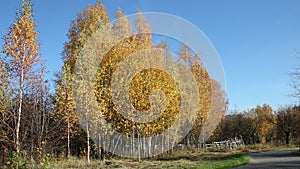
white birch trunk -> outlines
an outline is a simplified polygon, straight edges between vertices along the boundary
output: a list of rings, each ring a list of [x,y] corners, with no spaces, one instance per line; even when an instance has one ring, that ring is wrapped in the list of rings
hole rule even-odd
[[[20,151],[20,129],[21,119],[22,111],[23,95],[23,87],[24,75],[24,71],[22,68],[21,73],[19,85],[20,89],[19,90],[19,106],[17,115],[17,119],[16,134],[16,149],[18,155]]]

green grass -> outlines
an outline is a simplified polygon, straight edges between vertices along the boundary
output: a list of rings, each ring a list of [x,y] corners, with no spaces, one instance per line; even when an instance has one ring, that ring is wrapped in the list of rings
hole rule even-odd
[[[250,160],[245,153],[238,153],[240,154],[232,155],[230,156],[217,159],[213,159],[205,162],[206,163],[200,164],[202,163],[197,164],[197,166],[193,168],[202,169],[222,169],[235,167],[243,165],[248,164]]]
[[[187,164],[182,161],[182,164],[175,164],[167,166],[163,166],[163,168],[167,168],[188,169],[225,169],[239,166],[243,165],[248,164],[250,160],[245,153],[238,153],[240,154],[231,155],[226,157],[216,158],[204,159],[197,161],[194,163],[190,163],[190,165],[184,165]]]

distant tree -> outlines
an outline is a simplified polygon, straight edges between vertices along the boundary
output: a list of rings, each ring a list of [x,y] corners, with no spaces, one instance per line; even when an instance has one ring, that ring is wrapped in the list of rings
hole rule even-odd
[[[268,141],[270,141],[274,135],[273,133],[275,125],[274,127],[275,116],[273,112],[273,110],[269,105],[265,104],[262,106],[257,106],[254,110],[254,117],[257,131],[261,142],[264,144]]]
[[[280,141],[282,137],[285,141],[285,144],[290,144],[290,140],[294,137],[296,141],[299,141],[299,119],[300,121],[299,114],[299,108],[297,107],[287,106],[289,107],[281,108],[276,112],[276,120],[274,124],[277,126],[277,136]]]
[[[300,76],[300,64],[297,68],[290,73],[291,80],[290,84],[293,89],[293,93],[290,95],[293,97],[299,100],[296,100],[300,103]],[[297,59],[300,59],[300,52],[297,52]]]
[[[230,115],[226,115],[224,119],[222,120],[220,124],[221,128],[221,133],[219,139],[214,139],[218,141],[230,139],[237,137],[238,138],[242,137],[243,141],[247,144],[253,144],[258,143],[258,139],[259,139],[256,132],[256,127],[255,127],[253,118],[246,116],[248,115],[244,112],[240,113],[235,113]]]
[[[299,146],[300,142],[300,122],[299,124],[300,120],[300,106],[298,105],[299,106],[294,106],[293,109],[294,119],[293,117],[294,131],[292,135],[293,140],[294,144],[298,144]]]

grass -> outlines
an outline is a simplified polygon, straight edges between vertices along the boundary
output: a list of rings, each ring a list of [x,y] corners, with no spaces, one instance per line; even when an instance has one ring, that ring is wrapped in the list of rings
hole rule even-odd
[[[57,161],[50,164],[48,168],[55,168],[57,169],[68,168],[115,168],[113,169],[122,168],[133,168],[156,169],[165,169],[170,168],[181,169],[185,168],[186,169],[219,169],[236,167],[242,165],[249,163],[249,159],[245,153],[237,152],[220,152],[198,151],[192,150],[194,151],[178,151],[171,155],[165,154],[159,157],[154,157],[150,159],[143,159],[140,161],[133,159],[116,158],[104,161],[92,160],[90,164],[87,164],[86,160],[82,158],[79,159],[74,157],[68,160]]]
[[[217,159],[213,159],[197,163],[195,167],[191,167],[189,168],[206,169],[222,169],[235,167],[243,165],[248,164],[250,160],[246,155],[245,153],[240,153],[238,154],[232,155],[230,156]]]
[[[197,150],[198,149],[190,150],[175,151],[172,155],[167,154],[163,154],[159,156],[148,159],[143,159],[140,161],[133,159],[118,158],[118,157],[111,159],[103,161],[96,160],[92,160],[89,165],[84,158],[72,158],[68,160],[57,161],[50,164],[48,168],[55,168],[59,169],[68,168],[111,168],[116,169],[123,168],[127,168],[160,169],[174,168],[177,169],[222,169],[231,168],[247,164],[250,160],[247,156],[248,153],[258,152],[271,150],[280,148],[288,148],[286,147],[277,147],[272,145],[261,144],[249,145],[240,147],[233,151],[229,149],[219,149]]]
[[[84,157],[79,158],[75,157],[71,157],[70,159],[58,158],[54,157],[50,155],[45,158],[38,164],[34,162],[27,161],[27,168],[61,169],[70,168],[78,168],[83,169],[87,168],[92,169],[103,169],[101,168],[122,169],[120,168],[128,169],[138,168],[145,169],[166,169],[170,168],[181,169],[223,169],[236,167],[247,164],[250,160],[247,156],[249,153],[291,148],[291,146],[278,146],[262,144],[258,144],[254,145],[250,145],[238,147],[236,150],[231,150],[227,148],[219,149],[214,149],[200,150],[196,149],[184,150],[178,150],[172,153],[171,155],[166,153],[159,156],[153,157],[149,159],[142,159],[140,162],[136,159],[130,159],[126,158],[116,157],[102,161],[94,159],[88,164]],[[297,150],[292,153],[300,156],[300,151]],[[1,168],[7,168],[8,166],[0,167]]]
[[[280,147],[268,144],[257,144],[253,145],[249,145],[237,148],[239,149],[237,150],[242,150],[244,152],[251,153],[258,152],[267,151],[279,148]]]
[[[153,157],[149,159],[143,159],[139,161],[135,159],[131,159],[116,157],[102,161],[98,160],[93,160],[88,164],[84,157],[80,158],[72,157],[69,160],[56,158],[50,159],[47,164],[41,164],[29,168],[47,168],[51,169],[78,168],[88,168],[92,169],[107,168],[117,169],[126,168],[130,169],[134,168],[153,169],[166,169],[170,168],[181,169],[222,169],[231,168],[247,164],[250,160],[247,156],[249,153],[265,151],[277,149],[285,149],[290,147],[282,146],[278,147],[270,145],[260,144],[255,145],[250,145],[239,147],[235,150],[231,150],[227,148],[221,149],[217,149],[199,150],[195,149],[189,150],[179,150],[171,154],[163,154],[159,156]],[[300,155],[300,151],[292,152]]]
[[[242,152],[251,153],[267,151],[274,150],[284,150],[292,148],[294,148],[297,146],[293,145],[281,145],[265,144],[256,144],[254,145],[249,145],[238,147],[237,150]]]

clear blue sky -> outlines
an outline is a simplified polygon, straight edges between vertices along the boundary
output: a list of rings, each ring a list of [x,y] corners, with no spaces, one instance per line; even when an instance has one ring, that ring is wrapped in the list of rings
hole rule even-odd
[[[145,12],[161,12],[173,14],[188,20],[194,24],[204,32],[213,43],[219,54],[225,70],[227,85],[227,91],[231,109],[243,110],[254,107],[259,104],[267,103],[276,108],[282,105],[296,103],[288,96],[293,91],[289,85],[290,79],[289,74],[296,66],[300,64],[300,60],[296,59],[296,51],[300,51],[300,0],[182,0],[102,0],[110,16],[113,17],[116,10],[121,7],[126,14],[131,14],[135,13],[137,8],[141,8]],[[82,11],[89,4],[95,4],[96,0],[34,0],[34,11],[35,19],[38,25],[37,30],[40,32],[39,39],[42,43],[41,52],[43,58],[47,60],[46,65],[48,70],[50,71],[48,77],[53,79],[53,73],[59,70],[62,64],[60,53],[63,51],[63,43],[67,40],[66,35],[68,31],[71,20],[75,19],[78,12]],[[15,16],[16,11],[20,8],[19,0],[0,0],[1,4],[0,9],[0,36],[4,36],[6,31],[13,21]],[[1,38],[0,44],[3,45]]]

